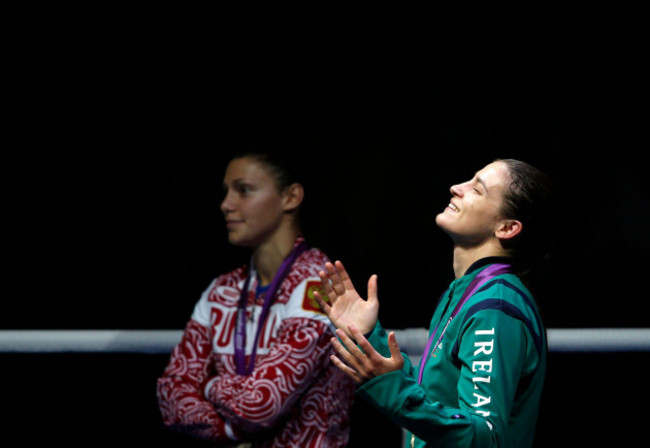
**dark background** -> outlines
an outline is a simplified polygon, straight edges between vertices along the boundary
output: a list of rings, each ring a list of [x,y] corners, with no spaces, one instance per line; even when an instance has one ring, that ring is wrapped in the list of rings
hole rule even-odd
[[[449,188],[496,158],[518,157],[539,167],[553,177],[559,201],[552,231],[556,242],[554,259],[530,281],[547,327],[647,327],[646,294],[640,284],[650,243],[650,190],[643,158],[646,152],[647,52],[641,28],[628,16],[552,16],[534,25],[526,15],[518,20],[453,20],[414,13],[408,17],[307,13],[298,20],[285,14],[217,14],[217,18],[175,16],[174,11],[118,12],[86,11],[72,19],[63,11],[36,11],[21,17],[10,40],[6,68],[11,138],[5,142],[5,192],[10,290],[0,306],[0,329],[182,329],[200,293],[214,276],[247,261],[248,252],[228,246],[219,206],[223,172],[230,152],[253,134],[273,134],[308,142],[304,168],[312,173],[305,226],[309,242],[345,263],[361,290],[370,274],[379,273],[382,324],[389,328],[427,326],[437,298],[453,278],[450,240],[433,223],[450,198]],[[10,402],[17,403],[20,433],[76,441],[80,437],[118,439],[134,429],[142,442],[181,444],[160,427],[155,401],[155,378],[163,371],[167,355],[1,355]],[[570,440],[599,442],[634,435],[636,418],[631,408],[637,397],[622,388],[646,354],[553,354],[538,438],[541,447],[558,435],[558,428],[571,428]],[[386,440],[380,415],[358,404],[356,440]],[[610,427],[598,424],[606,415]],[[44,425],[50,431],[31,431]]]

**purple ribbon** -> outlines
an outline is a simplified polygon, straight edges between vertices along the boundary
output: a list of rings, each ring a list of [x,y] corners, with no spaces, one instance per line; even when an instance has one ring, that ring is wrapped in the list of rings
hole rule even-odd
[[[248,299],[248,291],[252,269],[250,270],[240,295],[234,339],[235,345],[235,361],[238,374],[248,376],[253,370],[257,347],[261,331],[267,317],[276,292],[297,258],[301,254],[309,248],[304,240],[296,245],[285,259],[276,273],[265,295],[261,314],[259,320],[251,355],[251,358],[248,366],[246,366],[246,356],[245,352],[246,342],[246,310]]]
[[[506,264],[495,263],[489,266],[479,273],[465,290],[459,302],[452,312],[436,343],[433,347],[438,347],[445,333],[447,328],[453,319],[459,312],[472,295],[487,281],[499,275],[510,272],[510,265]],[[421,384],[424,368],[428,360],[428,355],[440,323],[435,328],[431,335],[425,348],[420,366],[418,380],[418,384]]]

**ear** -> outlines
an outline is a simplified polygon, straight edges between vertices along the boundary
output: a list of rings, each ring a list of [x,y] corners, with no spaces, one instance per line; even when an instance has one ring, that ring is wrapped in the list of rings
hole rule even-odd
[[[282,194],[284,209],[285,212],[290,212],[298,208],[298,207],[302,202],[304,198],[304,190],[303,186],[299,183],[295,183],[287,187]]]
[[[523,226],[521,222],[517,220],[507,219],[501,222],[498,228],[495,233],[495,236],[500,239],[510,239],[516,236],[521,233]]]

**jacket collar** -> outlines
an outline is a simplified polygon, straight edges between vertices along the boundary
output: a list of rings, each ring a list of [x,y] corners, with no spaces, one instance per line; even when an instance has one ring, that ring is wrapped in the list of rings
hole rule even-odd
[[[473,272],[490,264],[499,263],[503,263],[512,265],[513,259],[509,257],[501,256],[492,256],[490,257],[486,257],[478,260],[473,263],[467,270],[464,275],[467,275]]]

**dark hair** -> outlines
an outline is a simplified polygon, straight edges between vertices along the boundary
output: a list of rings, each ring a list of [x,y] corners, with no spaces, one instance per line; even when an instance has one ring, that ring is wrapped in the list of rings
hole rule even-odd
[[[230,159],[248,157],[263,164],[275,178],[280,191],[294,183],[301,183],[307,190],[314,168],[315,144],[306,132],[292,129],[290,130],[276,130],[272,132],[264,132],[254,133],[242,142]]]
[[[231,156],[230,160],[247,157],[263,165],[274,178],[279,192],[283,191],[292,184],[297,183],[301,184],[305,191],[305,199],[298,209],[298,217],[305,232],[310,234],[312,225],[309,221],[313,216],[312,208],[318,202],[313,199],[316,189],[313,185],[318,176],[316,172],[319,165],[315,163],[317,144],[311,140],[310,136],[302,132],[293,130],[289,132],[279,132],[254,135],[240,145],[235,153]]]
[[[551,179],[540,170],[525,162],[513,159],[496,159],[507,165],[511,178],[511,183],[504,193],[504,199],[501,212],[504,217],[519,220],[523,226],[522,233],[509,240],[503,240],[504,248],[510,251],[515,260],[515,269],[521,274],[525,274],[540,263],[548,259],[551,253],[552,243],[552,234],[550,224],[554,203]]]
[[[294,183],[302,183],[299,176],[296,172],[297,170],[294,163],[287,158],[284,154],[265,152],[251,150],[249,151],[243,151],[235,155],[232,160],[243,158],[249,158],[259,163],[265,167],[275,180],[278,191],[282,191]]]

